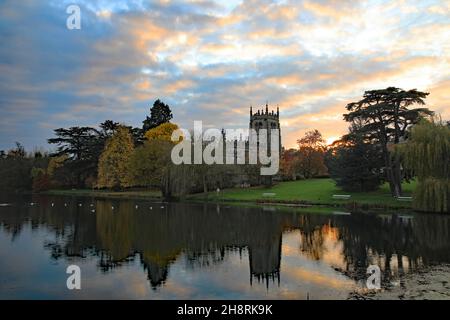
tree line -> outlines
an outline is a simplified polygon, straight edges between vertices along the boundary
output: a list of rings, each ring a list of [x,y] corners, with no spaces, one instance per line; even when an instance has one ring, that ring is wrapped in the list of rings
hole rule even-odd
[[[146,133],[162,124],[169,122],[173,116],[169,106],[158,99],[154,103],[149,117],[144,120],[142,128],[131,127],[111,120],[107,120],[100,124],[98,128],[83,126],[76,126],[68,128],[58,128],[54,130],[55,137],[48,139],[48,143],[56,146],[55,151],[50,153],[46,152],[27,153],[21,144],[17,143],[16,147],[8,151],[0,151],[0,189],[12,192],[21,192],[26,190],[41,191],[51,188],[77,188],[108,187],[117,188],[116,183],[104,179],[109,178],[103,174],[110,161],[118,161],[107,156],[117,151],[127,151],[146,147]],[[124,150],[118,150],[114,142],[119,140],[126,143],[120,146]],[[121,183],[124,179],[123,175],[119,174]],[[126,183],[119,186],[127,186]],[[125,135],[126,140],[122,141]]]
[[[403,195],[402,183],[416,178],[419,183],[415,191],[413,205],[417,209],[427,211],[448,212],[450,207],[450,168],[450,124],[436,118],[434,112],[423,106],[429,93],[390,87],[385,89],[366,91],[360,101],[349,103],[346,107],[347,112],[342,116],[349,124],[348,133],[329,146],[325,145],[324,140],[318,130],[308,131],[303,138],[298,140],[298,149],[284,150],[281,160],[282,176],[287,179],[318,177],[328,175],[345,191],[372,191],[378,189],[382,183],[388,182],[392,196],[399,197]]]
[[[286,180],[320,177],[331,177],[344,191],[373,191],[388,182],[393,197],[403,196],[402,183],[415,178],[419,182],[414,197],[414,206],[418,209],[427,211],[449,211],[449,165],[450,141],[449,124],[437,119],[432,111],[425,107],[426,92],[389,87],[385,89],[366,91],[361,100],[347,104],[343,119],[349,123],[348,132],[328,147],[318,129],[309,131],[297,141],[298,149],[282,150],[279,177]],[[175,166],[171,165],[170,154],[173,144],[170,138],[172,133],[178,126],[170,122],[173,116],[170,106],[157,99],[140,129],[109,120],[104,121],[98,128],[82,127],[59,128],[54,130],[55,137],[48,139],[49,144],[56,145],[56,150],[52,153],[36,152],[28,155],[20,144],[6,152],[0,151],[0,189],[10,188],[17,191],[29,189],[40,191],[52,188],[106,188],[118,190],[133,187],[158,188],[168,195],[173,193],[184,194],[194,192],[205,192],[221,188],[231,187],[238,179],[231,178],[246,176],[251,185],[260,184],[255,168],[248,166]]]

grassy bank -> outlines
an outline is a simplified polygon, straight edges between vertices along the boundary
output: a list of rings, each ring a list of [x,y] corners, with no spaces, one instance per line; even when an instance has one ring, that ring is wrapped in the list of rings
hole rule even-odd
[[[57,189],[59,190],[49,190],[44,193],[50,195],[73,196],[83,196],[103,198],[138,199],[162,199],[161,192],[157,190],[135,190],[119,191],[103,190],[81,189],[71,189],[63,190]]]
[[[411,208],[411,201],[400,201],[394,198],[390,194],[388,184],[383,185],[379,190],[371,192],[360,193],[354,192],[346,192],[335,186],[335,183],[330,179],[311,179],[309,180],[303,180],[286,182],[282,182],[270,188],[260,187],[245,188],[247,189],[238,188],[223,190],[219,192],[211,192],[207,194],[201,194],[191,195],[186,199],[191,200],[226,201],[233,201],[256,202],[295,204],[296,203],[332,205],[346,205],[353,204],[384,207],[403,208]],[[404,196],[410,196],[415,186],[414,182],[404,185]],[[333,195],[343,195],[351,195],[350,199],[346,200],[333,199]],[[264,197],[264,193],[273,193],[274,195]]]
[[[360,193],[354,192],[346,192],[335,186],[334,182],[330,179],[311,179],[309,180],[303,180],[286,182],[282,182],[270,188],[261,187],[243,188],[235,188],[223,190],[218,193],[215,191],[213,192],[190,195],[184,199],[191,201],[233,202],[244,203],[269,203],[281,205],[299,205],[303,204],[310,205],[347,206],[364,206],[386,208],[411,208],[411,201],[400,201],[394,198],[390,194],[388,184],[383,185],[379,190],[371,192]],[[161,192],[157,190],[136,190],[118,191],[82,189],[70,189],[68,190],[51,190],[46,192],[46,194],[54,195],[75,196],[85,196],[103,198],[138,199],[162,199]],[[415,186],[414,182],[404,185],[404,196],[410,196]],[[347,200],[333,199],[333,195],[341,195],[343,194],[352,196]],[[264,196],[265,193],[270,193],[274,195]]]

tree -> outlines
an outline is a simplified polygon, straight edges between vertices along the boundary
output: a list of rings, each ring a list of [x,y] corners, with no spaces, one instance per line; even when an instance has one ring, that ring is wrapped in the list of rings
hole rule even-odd
[[[145,138],[150,141],[153,140],[162,140],[172,142],[171,138],[172,134],[175,130],[179,129],[178,125],[168,122],[166,123],[160,124],[160,125],[147,131],[145,134]]]
[[[33,178],[32,173],[33,168],[40,169],[44,169],[47,167],[48,159],[46,153],[41,153],[41,156],[36,156],[37,153],[27,153],[24,148],[20,143],[16,143],[16,147],[4,153],[4,154],[0,159],[0,191],[5,192],[18,192],[32,189]]]
[[[48,143],[57,145],[57,151],[52,154],[52,156],[58,156],[67,155],[67,160],[64,165],[75,175],[75,182],[78,187],[82,187],[85,179],[89,176],[96,175],[98,158],[103,147],[104,141],[96,129],[89,127],[72,127],[68,129],[62,128],[54,130],[56,138],[48,139]]]
[[[174,144],[171,139],[173,131],[178,129],[178,125],[168,122],[167,123],[163,123],[156,127],[146,131],[144,144],[136,148],[130,161],[130,168],[134,183],[139,186],[146,187],[156,187],[162,190],[164,196],[171,197],[166,191],[167,183],[171,183],[169,178],[172,166],[170,156],[172,148]]]
[[[28,157],[23,146],[20,143],[16,142],[16,147],[7,151],[6,156],[0,159],[0,191],[16,192],[26,190],[30,190],[32,181],[31,176],[31,170],[33,166],[32,159]]]
[[[413,196],[413,207],[419,210],[425,211],[442,212],[450,212],[450,127],[446,125],[441,121],[434,120],[428,121],[424,119],[418,124],[412,127],[408,141],[397,146],[395,151],[402,157],[402,162],[404,166],[412,170],[418,179],[418,184]]]
[[[64,154],[60,156],[51,156],[47,168],[47,172],[50,178],[50,182],[52,186],[57,188],[62,187],[70,187],[76,179],[73,172],[70,171],[70,165],[66,165],[69,163],[67,154]]]
[[[53,144],[57,144],[57,152],[53,154],[59,156],[65,154],[69,155],[69,159],[81,161],[89,157],[92,146],[98,131],[93,128],[89,127],[70,127],[69,129],[61,128],[55,129],[54,131],[57,138],[52,138],[48,139],[48,143]]]
[[[129,126],[131,127],[128,127],[131,133],[134,143],[135,147],[136,147],[143,144],[144,140],[144,133],[142,129],[141,128],[133,127]]]
[[[33,192],[39,192],[47,190],[49,190],[51,186],[50,177],[46,170],[45,169],[33,167],[31,171],[32,181],[32,188]]]
[[[344,191],[356,191],[358,192],[375,190],[383,183],[382,174],[383,159],[381,155],[381,150],[379,146],[365,141],[360,134],[352,134],[344,137],[344,139],[337,141],[331,146],[326,155],[326,164],[331,178],[335,181],[337,186],[341,187]]]
[[[155,187],[162,188],[162,183],[163,179],[168,173],[170,169],[170,156],[171,150],[174,144],[171,139],[173,131],[178,130],[178,125],[169,122],[160,124],[160,125],[149,130],[145,134],[146,140],[143,145],[137,148],[136,149],[130,161],[130,168],[134,183],[139,186]]]
[[[433,112],[426,108],[418,108],[410,109],[409,107],[415,104],[424,105],[424,100],[428,94],[415,89],[407,91],[394,87],[390,87],[386,89],[366,91],[362,100],[348,104],[346,108],[350,112],[344,115],[344,119],[349,122],[360,121],[362,125],[359,129],[359,133],[363,135],[365,140],[380,145],[382,151],[384,162],[384,168],[391,192],[393,196],[399,196],[403,193],[401,187],[402,177],[400,159],[391,153],[391,146],[403,141],[408,128],[412,125],[417,123],[422,117],[433,114]]]
[[[134,185],[142,187],[151,187],[162,188],[162,179],[167,173],[170,162],[170,152],[173,144],[168,141],[154,139],[156,140],[146,141],[141,147],[136,148],[130,159],[130,164],[129,168],[132,179]]]
[[[128,128],[123,126],[119,126],[116,131],[107,142],[103,151],[99,159],[98,168],[98,177],[97,186],[101,188],[111,188],[118,189],[131,186],[132,182],[129,170],[129,160],[132,155],[134,147],[132,137]]]
[[[110,138],[117,130],[120,126],[120,123],[112,121],[113,120],[105,120],[104,122],[99,125],[100,129],[100,135],[106,139]]]
[[[280,161],[280,173],[283,179],[288,180],[295,180],[297,177],[298,171],[296,167],[297,162],[299,157],[299,151],[295,149],[291,148],[292,149],[283,150],[281,154]]]
[[[326,174],[327,170],[324,161],[325,149],[326,151],[325,141],[321,134],[318,130],[307,131],[303,138],[297,140],[298,146],[299,144],[298,158],[295,165],[296,169],[307,179],[312,177]]]
[[[134,146],[141,145],[143,140],[143,134],[141,129],[121,125],[117,122],[110,120],[106,120],[99,125],[99,129],[88,127],[72,127],[67,129],[63,128],[55,129],[56,138],[48,139],[49,144],[57,144],[57,150],[51,156],[54,158],[64,156],[64,162],[59,161],[61,165],[59,165],[52,177],[52,183],[59,186],[66,186],[75,185],[79,187],[89,186],[90,182],[96,179],[98,174],[98,163],[100,155],[105,146],[107,141],[116,133],[119,127],[124,127],[128,129],[132,136]]]
[[[117,122],[115,122],[111,120],[105,120],[104,122],[100,124],[100,131],[99,133],[100,137],[103,141],[103,147],[106,142],[106,140],[112,136],[117,130],[121,125]],[[133,138],[134,144],[136,146],[142,144],[143,140],[143,134],[142,129],[129,126],[126,126],[129,130]]]
[[[147,131],[156,127],[162,124],[170,121],[173,117],[170,107],[158,99],[154,102],[153,106],[150,111],[151,111],[151,116],[145,118],[147,119],[143,121],[143,132],[147,132]]]
[[[25,149],[21,143],[17,142],[16,143],[16,148],[8,151],[7,156],[9,158],[17,158],[15,159],[25,158],[26,156],[26,154]]]

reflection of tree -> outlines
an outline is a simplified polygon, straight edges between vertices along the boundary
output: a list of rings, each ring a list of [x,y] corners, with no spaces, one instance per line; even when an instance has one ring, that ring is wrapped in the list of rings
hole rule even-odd
[[[301,247],[301,251],[314,260],[320,260],[323,255],[324,246],[323,245],[324,241],[323,236],[323,230],[319,228],[307,233],[301,233],[301,241],[300,245]]]
[[[423,257],[426,263],[428,263],[441,260],[446,262],[450,261],[450,216],[424,214],[417,217],[414,221],[412,228],[415,236],[416,244],[420,251],[428,251],[427,255]]]
[[[132,244],[135,232],[133,218],[132,203],[128,202],[109,203],[111,202],[98,201],[96,204],[96,211],[95,215],[96,219],[97,249],[105,250],[109,253],[113,260],[119,261],[125,259],[133,253]]]
[[[413,269],[422,264],[429,264],[435,262],[450,262],[450,246],[449,225],[450,217],[417,214],[409,217],[404,217],[394,214],[384,218],[374,215],[354,214],[346,222],[336,219],[335,224],[340,230],[341,238],[344,243],[344,253],[349,269],[365,274],[365,268],[370,264],[379,264],[384,273],[385,279],[389,278],[393,272],[404,272],[405,267],[403,257],[406,257],[408,268]],[[391,270],[391,264],[397,270]]]
[[[298,226],[301,231],[301,238],[300,249],[310,258],[316,260],[322,260],[326,251],[324,240],[330,231],[330,226],[339,230],[337,240],[343,243],[343,253],[347,271],[354,273],[357,278],[366,278],[366,268],[371,264],[378,264],[384,273],[384,279],[388,280],[395,273],[402,273],[410,269],[414,269],[422,264],[426,264],[442,262],[450,262],[450,217],[441,215],[417,214],[405,217],[396,214],[383,216],[358,213],[350,216],[341,216],[305,215],[300,217]]]
[[[2,208],[0,222],[3,229],[14,237],[28,220],[34,228],[45,224],[55,235],[54,241],[44,243],[54,259],[69,256],[98,255],[100,269],[107,271],[138,256],[148,275],[150,284],[155,288],[166,281],[170,264],[183,253],[189,266],[196,268],[221,263],[229,253],[248,250],[251,282],[254,277],[260,281],[279,280],[282,234],[286,230],[300,230],[300,252],[313,260],[324,260],[333,248],[326,245],[330,242],[340,242],[339,261],[344,261],[345,268],[364,277],[368,264],[378,263],[388,278],[392,272],[434,262],[450,262],[450,217],[430,215],[416,215],[412,218],[405,218],[398,215],[381,216],[364,214],[353,214],[349,216],[306,214],[297,214],[287,211],[264,212],[261,208],[218,207],[214,205],[173,203],[169,205],[140,203],[137,209],[132,201],[96,201],[93,208],[85,199],[80,207],[77,199],[59,198],[52,199],[43,197],[38,201],[39,205],[32,207],[28,205]],[[49,206],[51,202],[55,203],[54,207]]]

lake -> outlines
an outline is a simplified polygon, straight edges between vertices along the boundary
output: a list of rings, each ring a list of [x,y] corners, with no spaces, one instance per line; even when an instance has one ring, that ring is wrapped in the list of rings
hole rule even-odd
[[[112,200],[55,196],[9,197],[0,199],[10,206],[0,206],[0,299],[308,299],[346,299],[350,291],[365,285],[366,272],[368,265],[375,264],[381,268],[383,281],[388,281],[424,265],[450,262],[450,217],[446,215],[401,213],[350,213],[344,212],[314,213],[300,212],[292,208],[254,207],[227,205],[188,203],[168,203],[132,200]],[[68,290],[66,267],[77,264],[81,270],[81,290]]]

